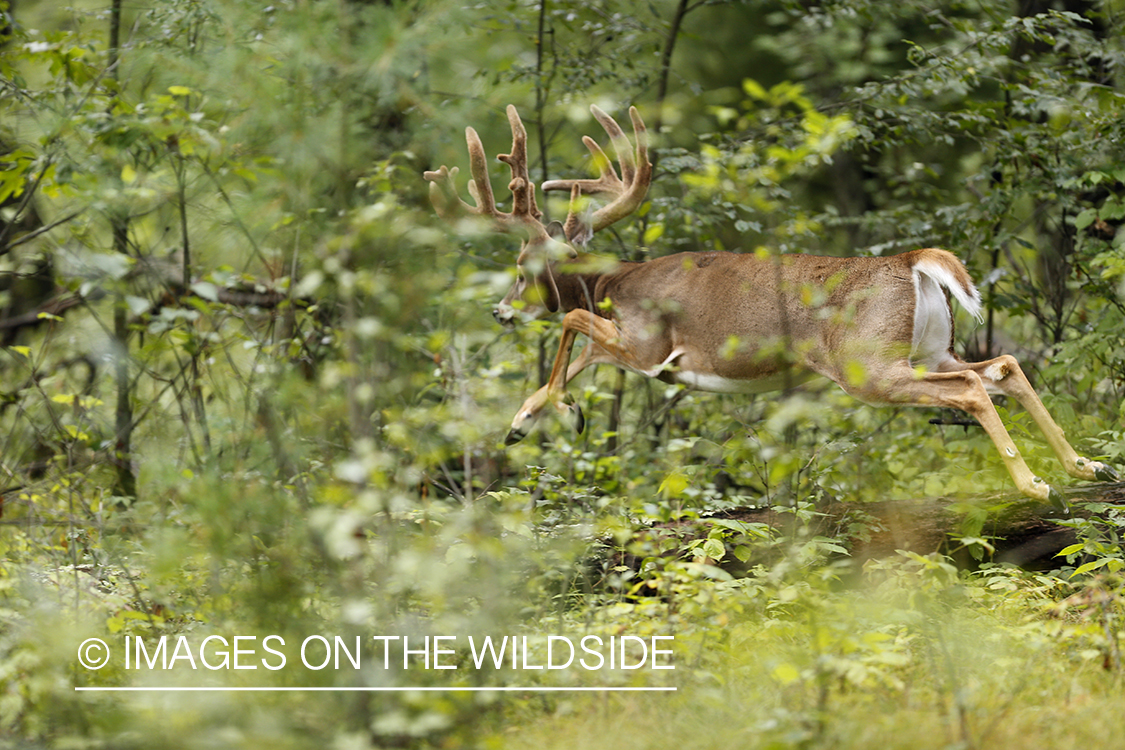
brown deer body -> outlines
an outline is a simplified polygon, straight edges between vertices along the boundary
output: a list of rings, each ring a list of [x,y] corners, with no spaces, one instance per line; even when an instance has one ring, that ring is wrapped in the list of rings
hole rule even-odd
[[[526,140],[514,108],[508,108],[514,139],[512,154],[499,157],[512,166],[513,213],[498,213],[492,200],[479,139],[468,129],[476,208],[458,199],[450,171],[427,172],[435,205],[447,217],[459,210],[493,217],[503,228],[523,227],[529,235],[520,252],[517,283],[493,313],[503,324],[511,323],[521,305],[525,314],[564,312],[559,349],[547,384],[526,400],[513,421],[508,442],[520,440],[548,404],[583,426],[582,414],[566,394],[565,385],[587,366],[602,363],[702,390],[726,393],[776,391],[822,375],[866,403],[950,407],[969,413],[980,422],[996,446],[1018,489],[1025,495],[1065,506],[1059,493],[1030,472],[990,401],[990,394],[1006,394],[1020,403],[1031,415],[1067,472],[1078,479],[1110,481],[1118,477],[1110,466],[1078,456],[1039,399],[1013,356],[967,364],[953,352],[953,316],[948,294],[979,319],[980,297],[962,263],[947,251],[929,248],[887,257],[848,258],[716,252],[683,253],[636,263],[593,264],[573,247],[641,205],[651,176],[644,125],[631,109],[637,143],[635,155],[615,121],[592,107],[613,141],[623,168],[621,180],[594,141],[585,139],[602,173],[599,179],[544,182],[543,190],[570,190],[572,208],[562,232],[569,244],[562,244],[540,220],[526,166]],[[615,198],[584,223],[578,209],[582,194],[609,194]],[[573,363],[571,352],[579,333],[591,341]]]

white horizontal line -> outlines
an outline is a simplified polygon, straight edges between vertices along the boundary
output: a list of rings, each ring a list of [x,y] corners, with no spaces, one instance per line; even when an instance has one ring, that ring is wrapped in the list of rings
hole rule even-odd
[[[127,687],[81,687],[75,686],[74,691],[111,692],[659,692],[677,692],[677,687],[619,687],[605,686],[583,687],[435,687],[431,686],[409,687],[209,687],[182,686]]]

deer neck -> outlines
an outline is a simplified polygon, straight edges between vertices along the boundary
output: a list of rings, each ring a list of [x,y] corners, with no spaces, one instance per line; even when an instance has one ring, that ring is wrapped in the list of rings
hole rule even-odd
[[[605,295],[604,284],[605,273],[581,270],[586,263],[586,258],[581,256],[574,259],[551,263],[548,268],[548,273],[552,274],[557,292],[557,310],[565,313],[577,309],[586,309],[600,315],[598,304]]]

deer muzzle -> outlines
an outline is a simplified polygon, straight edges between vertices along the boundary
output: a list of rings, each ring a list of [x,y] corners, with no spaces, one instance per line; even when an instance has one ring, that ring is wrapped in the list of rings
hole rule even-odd
[[[514,307],[506,302],[501,301],[492,310],[492,314],[495,320],[503,326],[507,328],[511,328],[515,326],[516,311]]]

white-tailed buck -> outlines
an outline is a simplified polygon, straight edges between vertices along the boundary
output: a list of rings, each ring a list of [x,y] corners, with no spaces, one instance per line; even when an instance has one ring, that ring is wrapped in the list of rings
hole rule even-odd
[[[497,156],[511,168],[512,210],[506,213],[496,208],[481,141],[472,127],[466,129],[474,207],[460,198],[454,182],[457,168],[426,172],[435,209],[448,220],[471,214],[490,220],[500,230],[523,234],[516,283],[493,313],[501,323],[511,324],[517,315],[564,312],[559,349],[547,384],[526,400],[512,423],[508,443],[520,440],[548,404],[583,427],[581,412],[566,393],[566,384],[591,364],[611,364],[626,370],[707,391],[753,393],[779,389],[818,376],[826,377],[857,398],[870,404],[951,407],[972,414],[987,432],[1021,493],[1065,507],[1061,495],[1029,470],[991,402],[989,394],[1005,394],[1019,402],[1031,415],[1067,472],[1077,479],[1111,481],[1118,477],[1113,467],[1078,456],[1038,398],[1014,357],[1005,355],[984,362],[966,363],[952,351],[954,323],[947,291],[970,313],[980,319],[980,296],[960,260],[942,249],[921,249],[889,257],[848,258],[693,251],[637,262],[600,262],[580,250],[593,234],[633,212],[642,204],[652,178],[645,127],[635,108],[630,109],[636,149],[614,120],[596,107],[590,108],[611,139],[621,167],[621,175],[591,137],[583,138],[601,174],[597,179],[545,181],[543,191],[570,191],[570,212],[564,225],[544,225],[528,170],[526,133],[514,106],[507,109],[513,136],[512,153]],[[576,361],[570,362],[573,344],[580,333],[591,339]],[[584,210],[585,196],[609,197],[597,211]]]

